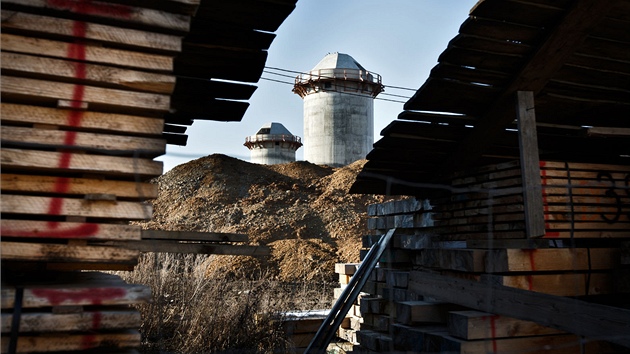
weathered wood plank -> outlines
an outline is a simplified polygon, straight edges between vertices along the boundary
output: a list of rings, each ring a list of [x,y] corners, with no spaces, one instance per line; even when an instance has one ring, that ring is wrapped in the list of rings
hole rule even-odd
[[[187,32],[190,30],[191,16],[170,13],[153,9],[114,4],[102,1],[91,1],[88,8],[78,0],[53,1],[39,0],[8,0],[4,3],[21,5],[39,8],[73,12],[98,17],[112,19],[152,27],[159,27],[176,31]]]
[[[453,311],[462,310],[461,306],[450,303],[419,301],[404,301],[396,304],[396,322],[407,325],[415,323],[446,323],[449,311]]]
[[[518,132],[521,166],[523,189],[524,196],[526,236],[530,238],[540,237],[544,235],[545,231],[543,213],[543,209],[542,190],[540,178],[540,166],[539,157],[534,106],[534,95],[532,91],[517,91],[517,114]]]
[[[83,350],[102,347],[109,348],[118,348],[139,347],[141,343],[141,336],[139,332],[135,330],[129,330],[124,332],[116,333],[101,332],[85,334],[69,334],[39,335],[28,336],[24,335],[20,336],[16,349],[17,353],[44,352],[50,351],[55,352]],[[7,353],[10,340],[8,336],[2,336],[1,347],[2,353]]]
[[[172,72],[174,68],[173,61],[173,57],[161,55],[137,52],[135,51],[107,48],[96,45],[84,44],[85,58],[85,62],[105,64],[144,70],[166,72]],[[67,58],[70,48],[73,44],[67,42],[2,33],[1,36],[2,46],[2,50],[23,53],[41,55],[58,58]]]
[[[90,64],[81,64],[81,83],[96,86],[114,87],[118,89],[165,94],[171,94],[175,86],[175,77],[170,75],[118,68],[109,66]],[[20,76],[27,75],[31,77],[52,78],[63,80],[77,79],[78,64],[74,61],[6,52],[1,53],[1,66],[5,74]]]
[[[109,240],[137,240],[141,239],[141,230],[140,226],[130,225],[106,224],[83,223],[71,222],[57,222],[53,223],[44,221],[20,220],[8,220],[4,218],[1,221],[1,233],[4,238],[16,237],[33,238],[70,239],[83,238]]]
[[[535,249],[527,250],[515,249],[493,250],[488,256],[486,260],[486,270],[489,272],[517,272],[540,271],[596,270],[613,269],[619,265],[619,250],[614,248],[550,248],[546,249]]]
[[[488,284],[499,285],[552,295],[561,296],[578,296],[591,295],[612,294],[614,291],[614,280],[612,274],[604,273],[564,273],[560,274],[543,274],[521,275],[506,275],[484,274],[481,277],[482,281]]]
[[[0,253],[4,260],[31,261],[58,262],[94,262],[123,263],[136,264],[139,255],[138,251],[116,247],[96,246],[84,246],[53,244],[24,243],[20,242],[7,242],[3,241]]]
[[[167,112],[170,107],[170,96],[159,94],[136,92],[90,86],[77,85],[73,84],[32,79],[14,77],[3,75],[1,83],[1,88],[3,95],[14,95],[29,98],[35,100],[45,99],[52,100],[64,100],[77,101],[76,86],[82,87],[80,101],[90,104],[101,104],[109,106],[125,107],[131,111],[144,110]]]
[[[142,239],[147,239],[181,241],[193,241],[216,242],[247,242],[249,237],[245,234],[227,233],[204,232],[184,231],[156,230],[142,230]]]
[[[71,120],[72,110],[66,109],[41,107],[6,103],[1,104],[0,112],[3,125],[12,124],[39,124],[62,127],[71,127],[78,130],[120,133],[141,135],[143,136],[152,135],[161,136],[164,124],[163,119],[118,114],[114,114],[86,111],[82,112],[80,125],[78,128]]]
[[[109,153],[124,154],[130,156],[135,156],[139,155],[156,157],[165,154],[166,150],[166,141],[161,139],[116,135],[66,131],[4,126],[0,136],[4,145],[8,145],[12,144],[16,145],[31,144],[35,146],[63,148],[69,147],[79,150],[96,151]],[[68,140],[72,139],[72,143],[68,147]]]
[[[21,175],[5,173],[1,175],[1,183],[0,187],[3,192],[20,192],[51,193],[60,193],[74,195],[101,194],[105,194],[114,196],[118,198],[130,198],[143,200],[157,198],[158,186],[152,183],[121,181],[82,178],[64,178],[48,176],[30,175]]]
[[[32,313],[32,312],[20,314],[20,320],[19,333],[43,332],[86,331],[96,331],[116,329],[123,329],[140,328],[142,320],[139,312],[131,310],[105,310],[101,311],[82,311],[78,313],[59,314],[44,312]],[[11,313],[2,313],[1,320],[1,327],[2,333],[11,333],[11,322],[13,317]]]
[[[413,270],[410,274],[410,289],[418,293],[478,310],[534,322],[541,325],[592,338],[609,341],[630,348],[630,337],[626,334],[630,333],[630,310],[587,302],[571,298],[567,298],[491,284],[487,284]]]
[[[515,337],[532,336],[563,333],[562,331],[552,328],[542,326],[534,322],[521,320],[503,316],[494,315],[489,313],[469,310],[470,311],[452,311],[449,313],[448,324],[449,334],[455,337],[470,340]]]
[[[154,252],[177,253],[202,254],[242,255],[249,256],[268,256],[271,254],[270,249],[266,246],[230,245],[221,245],[206,243],[179,243],[175,241],[172,242],[164,240],[146,240],[142,241],[109,242],[108,244],[132,250],[137,250],[141,252]]]
[[[152,214],[152,206],[144,203],[135,202],[90,200],[82,199],[60,198],[30,196],[10,195],[3,195],[0,204],[1,213],[12,214],[43,215],[54,215],[117,219],[134,220],[147,220],[151,218]]]
[[[98,24],[37,15],[11,11],[2,11],[2,29],[4,33],[8,30],[17,31],[29,31],[30,33],[51,34],[69,37],[74,37],[78,35],[74,25],[77,23],[86,28],[81,33],[81,39],[86,39],[108,43],[114,45],[132,46],[137,48],[137,50],[158,50],[172,52],[180,52],[182,48],[181,37],[177,36],[158,33]]]
[[[6,149],[2,148],[0,156],[1,166],[6,171],[10,169],[20,169],[53,171],[66,172],[70,171],[86,173],[96,173],[104,175],[119,175],[138,176],[142,178],[158,176],[162,174],[163,162],[142,159],[82,154],[71,154],[67,167],[61,164],[62,159],[68,158],[66,153],[39,151],[35,151],[16,149]]]

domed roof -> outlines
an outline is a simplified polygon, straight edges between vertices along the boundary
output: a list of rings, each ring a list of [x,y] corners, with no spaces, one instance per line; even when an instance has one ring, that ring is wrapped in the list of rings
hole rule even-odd
[[[336,52],[334,53],[330,53],[325,56],[312,70],[313,71],[324,69],[354,69],[366,71],[367,70],[353,58],[350,55]]]
[[[280,123],[273,122],[269,123],[266,123],[261,127],[257,133],[258,134],[284,135],[293,135]]]

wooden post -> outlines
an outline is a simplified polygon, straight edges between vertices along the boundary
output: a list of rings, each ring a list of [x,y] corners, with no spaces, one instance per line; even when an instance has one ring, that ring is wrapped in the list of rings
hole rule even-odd
[[[525,215],[526,232],[527,238],[539,237],[544,236],[545,232],[544,213],[538,148],[534,104],[534,95],[532,91],[517,91],[517,118],[522,178]]]

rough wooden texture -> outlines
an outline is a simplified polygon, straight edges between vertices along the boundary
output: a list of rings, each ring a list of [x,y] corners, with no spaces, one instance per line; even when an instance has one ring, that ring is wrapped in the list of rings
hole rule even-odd
[[[410,274],[410,288],[418,293],[478,310],[529,321],[533,321],[541,325],[592,338],[613,342],[630,348],[630,331],[630,310],[587,302],[575,299],[561,297],[497,285],[438,275],[413,270]]]
[[[99,104],[121,109],[115,107],[123,107],[130,112],[134,111],[145,110],[163,112],[167,112],[170,108],[170,99],[169,95],[128,91],[123,90],[91,86],[83,85],[82,101],[91,104]],[[3,75],[1,85],[2,93],[8,97],[14,96],[26,98],[32,100],[42,100],[47,99],[48,101],[65,100],[75,100],[76,93],[75,92],[77,85],[68,83],[57,82],[15,77]]]
[[[534,96],[532,91],[517,91],[517,115],[519,144],[524,197],[524,210],[526,226],[526,236],[529,238],[540,237],[545,234],[545,228],[543,215],[542,186],[541,188],[538,144],[536,128],[536,121],[534,107]]]
[[[499,285],[542,293],[559,296],[577,296],[592,295],[613,294],[615,291],[615,284],[613,275],[609,273],[563,273],[559,274],[544,274],[522,275],[494,275],[486,274],[482,275],[482,280],[486,283]]]
[[[611,248],[550,248],[548,249],[533,249],[529,250],[513,249],[496,250],[491,252],[487,259],[486,266],[487,272],[513,272],[546,271],[591,270],[596,270],[613,269],[619,265],[619,249]]]
[[[1,136],[3,143],[7,145],[22,146],[52,147],[61,149],[67,147],[68,134],[72,134],[73,138],[72,149],[79,150],[129,156],[143,156],[156,157],[162,155],[166,152],[166,141],[162,139],[149,138],[104,134],[77,132],[70,133],[66,131],[3,126]]]
[[[139,332],[135,330],[128,330],[128,331],[116,333],[101,332],[86,334],[69,334],[37,335],[31,336],[21,335],[18,341],[17,348],[17,353],[48,352],[64,352],[82,350],[86,350],[96,348],[117,348],[136,347],[140,346],[141,340],[141,336]],[[8,353],[9,336],[2,336],[1,348],[3,353]]]
[[[143,53],[135,51],[107,48],[96,45],[90,45],[89,43],[84,46],[85,54],[85,60],[88,62],[106,64],[145,70],[165,72],[173,72],[173,59],[171,56]],[[2,32],[1,37],[3,50],[31,54],[44,55],[57,58],[66,58],[68,54],[71,43],[40,38],[36,38],[3,33]]]
[[[3,192],[55,193],[59,193],[63,189],[64,194],[75,195],[101,194],[114,195],[116,198],[145,200],[157,197],[157,185],[149,183],[83,178],[63,178],[47,176],[23,175],[4,173],[1,177],[1,188]]]
[[[111,242],[110,244],[120,247],[132,250],[137,250],[143,252],[189,253],[192,254],[217,254],[232,255],[255,256],[269,256],[271,253],[270,249],[266,246],[229,245],[221,245],[206,243],[180,243],[176,241],[158,240],[145,240],[141,241]]]
[[[446,303],[422,301],[404,301],[396,304],[396,322],[407,325],[415,323],[446,323],[448,316],[448,312],[461,309],[461,307],[450,303]]]
[[[87,111],[82,112],[80,130],[113,133],[123,133],[144,136],[161,136],[164,123],[163,119],[117,114],[112,114]],[[51,108],[7,103],[2,103],[0,112],[3,125],[7,124],[37,124],[55,127],[71,127],[78,129],[70,123],[69,117],[72,111],[68,109]]]
[[[136,264],[139,255],[138,251],[126,249],[118,247],[68,245],[58,244],[47,244],[16,242],[7,242],[3,241],[0,253],[4,260],[25,261],[53,262],[104,263],[104,262],[115,263]]]
[[[148,286],[125,283],[119,276],[97,272],[68,272],[58,273],[41,275],[48,279],[44,281],[31,279],[18,282],[19,286],[24,288],[22,308],[39,308],[56,306],[118,305],[139,304],[149,301],[151,297],[151,290]],[[15,295],[15,286],[14,281],[4,279],[5,283],[1,290],[1,303],[2,309],[9,309],[14,307]]]
[[[20,315],[20,324],[19,329],[20,333],[87,331],[96,331],[116,329],[140,328],[142,322],[140,313],[134,310],[109,310],[88,311],[81,311],[78,313],[59,314],[46,312],[24,313]],[[9,333],[11,330],[11,322],[13,317],[11,313],[3,313],[1,319],[1,325],[2,333]]]
[[[159,93],[164,94],[171,94],[175,86],[175,77],[171,75],[144,72],[135,70],[123,69],[104,65],[84,64],[81,69],[85,71],[81,78],[84,83],[95,86],[109,86],[124,90]],[[1,57],[2,63],[1,67],[4,72],[16,75],[25,75],[60,80],[69,80],[76,79],[76,62],[67,60],[13,53],[2,52]]]
[[[513,318],[495,315],[484,312],[468,310],[469,311],[450,311],[448,321],[448,327],[450,335],[462,339],[469,340],[531,336],[563,333],[562,331],[552,328],[542,326],[530,321],[524,321]]]
[[[138,30],[98,24],[94,23],[81,22],[85,27],[83,38],[95,41],[108,43],[119,46],[123,45],[136,47],[137,51],[148,50],[158,50],[170,52],[181,52],[181,37],[176,36]],[[3,31],[7,29],[25,31],[42,34],[52,34],[69,37],[75,36],[74,25],[75,21],[58,18],[11,11],[2,11],[2,27]]]
[[[54,222],[23,220],[10,220],[3,218],[1,221],[2,233],[2,237],[37,238],[64,239],[71,239],[82,238],[108,240],[137,240],[141,239],[142,230],[139,226],[129,225],[81,223],[75,222]]]
[[[35,151],[16,149],[2,149],[0,158],[1,160],[1,166],[4,171],[12,169],[21,169],[54,171],[90,173],[97,173],[103,175],[124,175],[144,178],[151,177],[156,177],[162,174],[162,162],[134,158],[80,154],[72,154],[69,164],[66,168],[60,168],[60,162],[64,157],[64,153],[41,151]]]
[[[184,231],[158,230],[142,230],[142,239],[151,240],[149,239],[162,240],[192,241],[215,242],[247,242],[249,237],[245,234],[223,233],[204,232]]]
[[[57,198],[25,196],[13,195],[3,195],[0,204],[1,213],[12,214],[45,215],[56,215],[86,217],[118,219],[133,220],[141,220],[150,219],[152,215],[152,208],[149,204],[134,202],[110,201],[94,201],[83,199]]]

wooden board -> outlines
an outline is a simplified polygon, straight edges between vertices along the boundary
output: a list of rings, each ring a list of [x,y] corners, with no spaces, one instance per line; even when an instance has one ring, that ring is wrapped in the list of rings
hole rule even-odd
[[[530,321],[525,321],[513,318],[477,311],[468,310],[466,311],[452,311],[449,313],[448,324],[449,334],[455,337],[467,340],[532,336],[563,333],[562,331],[552,328],[542,326]]]
[[[83,238],[103,240],[137,240],[141,239],[142,230],[140,226],[132,225],[104,224],[69,222],[54,222],[23,220],[8,220],[4,217],[1,221],[2,238],[12,238],[16,237],[23,238],[79,239]]]
[[[148,204],[136,202],[112,201],[97,201],[82,199],[39,197],[30,196],[8,195],[3,195],[0,201],[0,211],[4,214],[52,215],[104,218],[132,220],[149,220],[152,216],[152,206]]]
[[[9,242],[3,241],[0,253],[3,260],[26,261],[55,262],[69,262],[102,263],[106,262],[111,263],[137,264],[139,253],[138,251],[126,249],[118,247],[96,246],[88,246],[53,244],[28,243],[18,242]]]
[[[611,248],[549,248],[547,249],[533,249],[529,250],[513,249],[493,250],[488,255],[486,263],[486,268],[488,272],[513,272],[546,271],[591,270],[596,270],[613,269],[619,265],[619,258],[620,254],[619,249]]]
[[[74,111],[69,109],[41,107],[35,106],[5,103],[1,104],[0,112],[3,125],[13,124],[18,125],[42,125],[57,128],[71,127],[76,130],[102,132],[120,134],[118,133],[132,134],[142,136],[161,136],[164,123],[163,119],[117,114],[112,114],[87,111],[81,112],[81,118],[80,125],[73,124],[71,117]]]
[[[41,275],[45,280],[30,279],[26,281],[15,284],[6,279],[1,290],[1,303],[2,309],[10,309],[14,307],[15,295],[15,285],[24,288],[22,304],[22,308],[39,308],[55,306],[119,305],[124,305],[145,303],[151,299],[151,288],[145,285],[127,284],[119,276],[98,272],[55,272],[51,274],[46,273]]]
[[[559,296],[576,296],[593,295],[612,294],[615,290],[615,284],[613,275],[606,273],[564,273],[560,274],[540,274],[518,275],[505,275],[483,274],[481,277],[482,281],[488,284],[498,285],[552,295]]]
[[[63,190],[63,194],[76,195],[101,194],[114,196],[115,198],[144,200],[156,198],[158,191],[158,185],[151,183],[120,181],[84,178],[65,178],[49,176],[23,175],[5,173],[1,175],[1,189],[3,193],[10,192],[16,192],[41,193],[45,194],[54,193],[58,194]]]
[[[62,172],[96,173],[104,175],[123,175],[143,178],[156,177],[162,174],[162,162],[143,159],[109,156],[105,156],[82,154],[70,154],[55,152],[20,150],[22,149],[6,149],[2,148],[0,158],[1,166],[4,171],[11,171],[11,169],[17,169],[40,170]],[[63,166],[62,161],[68,158],[69,154],[71,157],[67,167]]]
[[[92,64],[80,64],[81,75],[80,79],[82,83],[95,86],[113,87],[117,89],[165,94],[171,94],[175,86],[175,77],[170,75],[146,72]],[[11,75],[37,77],[52,79],[60,81],[77,79],[77,71],[80,65],[73,61],[14,53],[2,52],[1,56],[3,73]]]
[[[91,86],[24,78],[14,77],[3,74],[1,85],[2,95],[5,102],[12,97],[18,97],[35,101],[50,101],[65,100],[86,102],[89,104],[99,104],[120,109],[124,109],[129,112],[135,112],[143,110],[166,112],[170,109],[170,99],[169,95],[128,91],[123,90]],[[81,88],[80,99],[77,99],[77,87]]]
[[[137,250],[143,252],[187,253],[194,254],[214,254],[233,255],[256,256],[269,256],[271,253],[270,249],[266,246],[230,245],[221,245],[209,243],[181,243],[176,241],[158,240],[143,240],[141,241],[110,242],[109,244],[131,250]]]
[[[123,329],[140,328],[142,321],[139,311],[133,310],[106,310],[99,310],[81,311],[77,313],[63,313],[35,312],[21,313],[20,318],[19,333],[29,333],[77,331],[96,331],[116,329]],[[2,333],[10,333],[12,324],[12,313],[2,313],[1,322]]]
[[[180,52],[182,47],[181,41],[181,37],[176,36],[138,30],[78,21],[11,11],[2,11],[2,32],[19,31],[28,31],[31,35],[36,33],[41,34],[53,34],[68,37],[76,37],[80,34],[81,38],[122,46],[135,47],[137,51],[158,50],[170,52]],[[84,29],[81,31],[77,31],[76,24],[80,24]]]
[[[446,323],[449,311],[461,310],[460,306],[448,303],[421,301],[404,301],[396,304],[396,322],[399,323],[408,325],[414,323]]]
[[[108,19],[112,19],[149,27],[158,27],[178,31],[189,32],[191,17],[147,8],[129,6],[125,5],[114,4],[102,1],[91,1],[87,9],[79,0],[62,1],[58,2],[42,0],[7,0],[4,4],[13,4],[34,7],[47,10],[68,11],[76,13]]]
[[[106,64],[144,70],[164,72],[172,72],[174,68],[172,56],[160,55],[149,53],[144,53],[128,50],[124,50],[108,48],[86,43],[83,47],[85,54],[85,62]],[[2,33],[1,36],[2,46],[2,50],[23,53],[42,55],[58,58],[66,58],[73,44],[68,42]]]
[[[71,146],[75,151],[86,151],[113,154],[120,156],[141,156],[156,157],[165,154],[166,150],[166,141],[162,139],[91,133],[17,127],[2,126],[1,135],[2,142],[7,146],[13,145],[20,147],[29,145],[39,148],[67,148],[69,139],[73,140]]]
[[[105,332],[101,332],[86,334],[59,334],[39,335],[27,336],[22,334],[19,338],[17,346],[17,353],[66,351],[86,350],[96,348],[116,348],[139,347],[141,343],[141,336],[139,332],[135,330],[129,330],[122,332],[115,332],[111,333]],[[2,336],[1,347],[1,353],[8,353],[9,340],[9,336]]]

